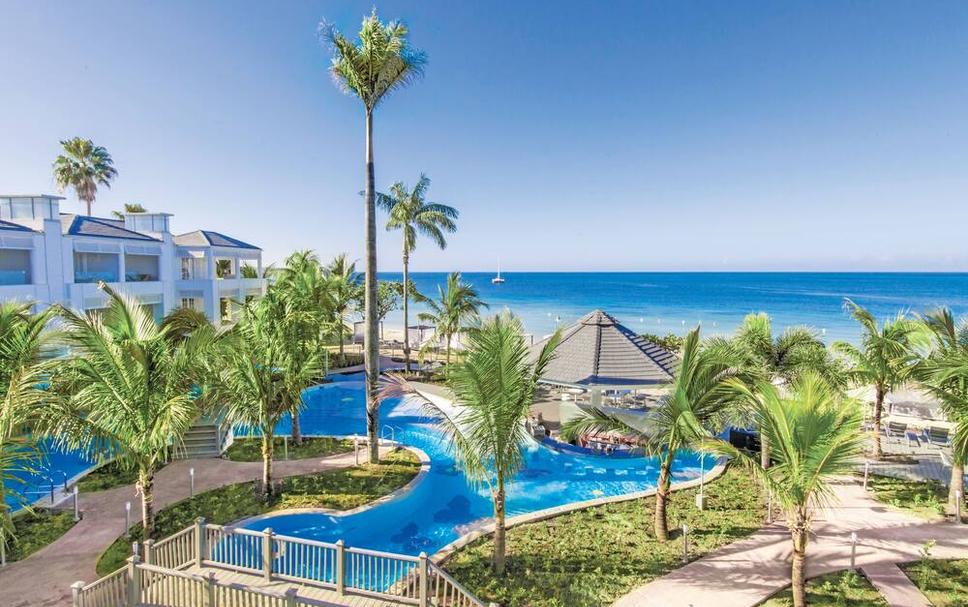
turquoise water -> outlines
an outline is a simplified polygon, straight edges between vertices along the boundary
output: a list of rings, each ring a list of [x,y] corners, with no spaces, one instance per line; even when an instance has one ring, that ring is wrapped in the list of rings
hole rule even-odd
[[[921,311],[948,304],[957,314],[968,314],[968,274],[916,273],[528,273],[502,273],[507,281],[501,285],[491,285],[492,273],[466,273],[463,278],[477,287],[493,313],[507,307],[522,318],[528,330],[538,336],[553,332],[557,316],[564,325],[595,308],[602,308],[636,331],[658,333],[683,333],[701,322],[705,334],[731,332],[746,313],[764,311],[772,316],[777,327],[804,324],[814,327],[829,341],[836,339],[854,340],[859,333],[853,321],[843,310],[843,299],[849,297],[869,308],[880,318],[903,310]],[[412,273],[412,280],[422,293],[436,297],[438,284],[445,284],[445,273]],[[402,325],[402,313],[396,312],[386,319],[389,324]],[[399,273],[381,273],[382,278],[399,279]]]
[[[394,500],[354,515],[298,514],[279,515],[251,522],[245,526],[258,531],[271,526],[276,533],[329,542],[343,539],[347,545],[414,555],[422,551],[431,554],[492,516],[491,502],[486,487],[471,488],[448,452],[446,440],[432,422],[423,415],[418,404],[390,399],[381,407],[381,424],[393,427],[397,441],[422,449],[431,459],[430,471],[411,491]],[[533,443],[527,449],[525,465],[508,489],[507,514],[515,515],[580,501],[641,491],[655,486],[658,468],[655,458],[614,458],[561,453]],[[304,433],[336,435],[365,434],[363,383],[359,376],[348,376],[336,382],[306,391],[305,398],[307,405],[301,418]],[[694,453],[684,453],[675,461],[675,480],[693,479],[699,475],[699,459]],[[288,433],[289,423],[283,422],[278,431]]]
[[[44,441],[42,445],[43,457],[39,462],[35,462],[30,466],[36,471],[29,473],[21,471],[12,473],[13,479],[8,481],[9,488],[31,503],[40,500],[46,501],[50,494],[51,484],[59,489],[63,488],[64,482],[89,469],[95,464],[92,460],[76,452],[64,452],[50,447],[49,441]],[[22,507],[23,500],[14,499],[12,495],[7,495],[4,499],[14,512]]]

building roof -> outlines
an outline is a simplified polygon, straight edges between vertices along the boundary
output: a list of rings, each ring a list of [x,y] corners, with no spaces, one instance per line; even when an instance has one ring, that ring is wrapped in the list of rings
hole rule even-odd
[[[116,220],[87,216],[67,214],[61,214],[62,229],[65,235],[138,240],[158,242],[158,239],[139,232],[129,230],[123,227],[123,223]]]
[[[9,230],[23,232],[35,232],[35,230],[23,225],[3,220],[0,220],[0,229],[5,230]]]
[[[198,230],[180,235],[174,237],[174,241],[177,245],[184,246],[197,246],[206,247],[210,246],[219,247],[227,247],[260,250],[260,248],[242,241],[217,232],[205,230]]]
[[[548,365],[541,379],[551,383],[581,386],[632,386],[665,383],[673,380],[678,361],[675,355],[661,347],[646,340],[618,322],[611,316],[600,310],[594,310],[561,332],[561,340],[555,350],[555,356]],[[532,356],[536,357],[548,338],[532,346]]]

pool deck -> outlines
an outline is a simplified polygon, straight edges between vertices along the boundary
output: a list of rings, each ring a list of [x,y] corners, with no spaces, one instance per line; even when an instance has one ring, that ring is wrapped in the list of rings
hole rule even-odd
[[[99,578],[96,572],[97,558],[124,532],[125,502],[132,502],[131,524],[140,522],[140,498],[132,484],[104,491],[80,494],[80,504],[84,518],[59,539],[23,560],[15,562],[0,570],[0,604],[4,607],[47,607],[71,605],[71,584],[77,581],[92,582]],[[262,462],[236,462],[213,458],[174,461],[156,474],[154,501],[155,511],[189,497],[189,469],[194,467],[196,494],[234,483],[256,480],[262,476]],[[355,466],[355,454],[348,453],[328,457],[274,462],[275,477],[280,478]]]

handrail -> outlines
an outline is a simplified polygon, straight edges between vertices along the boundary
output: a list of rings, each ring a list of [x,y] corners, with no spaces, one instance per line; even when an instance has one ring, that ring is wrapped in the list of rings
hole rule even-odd
[[[370,549],[345,546],[343,542],[330,543],[275,534],[269,528],[263,531],[208,524],[199,518],[195,524],[155,543],[146,540],[144,563],[136,555],[130,559],[128,565],[89,585],[74,584],[75,607],[117,607],[128,604],[132,596],[142,597],[144,604],[156,604],[159,596],[176,596],[184,604],[204,603],[216,607],[222,604],[217,600],[220,596],[233,605],[231,593],[236,591],[264,595],[272,599],[256,605],[263,607],[295,607],[298,603],[295,591],[286,595],[260,592],[248,586],[218,584],[212,572],[207,576],[177,570],[193,565],[198,568],[212,567],[261,576],[268,582],[283,580],[304,585],[333,589],[340,595],[350,594],[374,597],[421,607],[486,607],[483,603],[424,554],[417,557]]]

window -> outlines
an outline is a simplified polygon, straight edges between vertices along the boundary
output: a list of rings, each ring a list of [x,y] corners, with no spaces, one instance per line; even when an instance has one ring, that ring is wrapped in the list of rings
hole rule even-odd
[[[231,310],[230,299],[225,297],[219,299],[220,307],[220,320],[224,323],[231,321]]]
[[[24,285],[31,284],[31,266],[30,251],[14,249],[0,249],[0,285]]]
[[[196,308],[196,299],[193,297],[182,297],[181,300],[181,308],[195,310]]]
[[[130,282],[159,281],[159,260],[158,256],[150,255],[145,255],[125,254],[125,280]]]
[[[78,252],[74,252],[74,283],[91,283],[100,281],[109,282],[118,282],[118,268],[119,256],[115,254]]]

